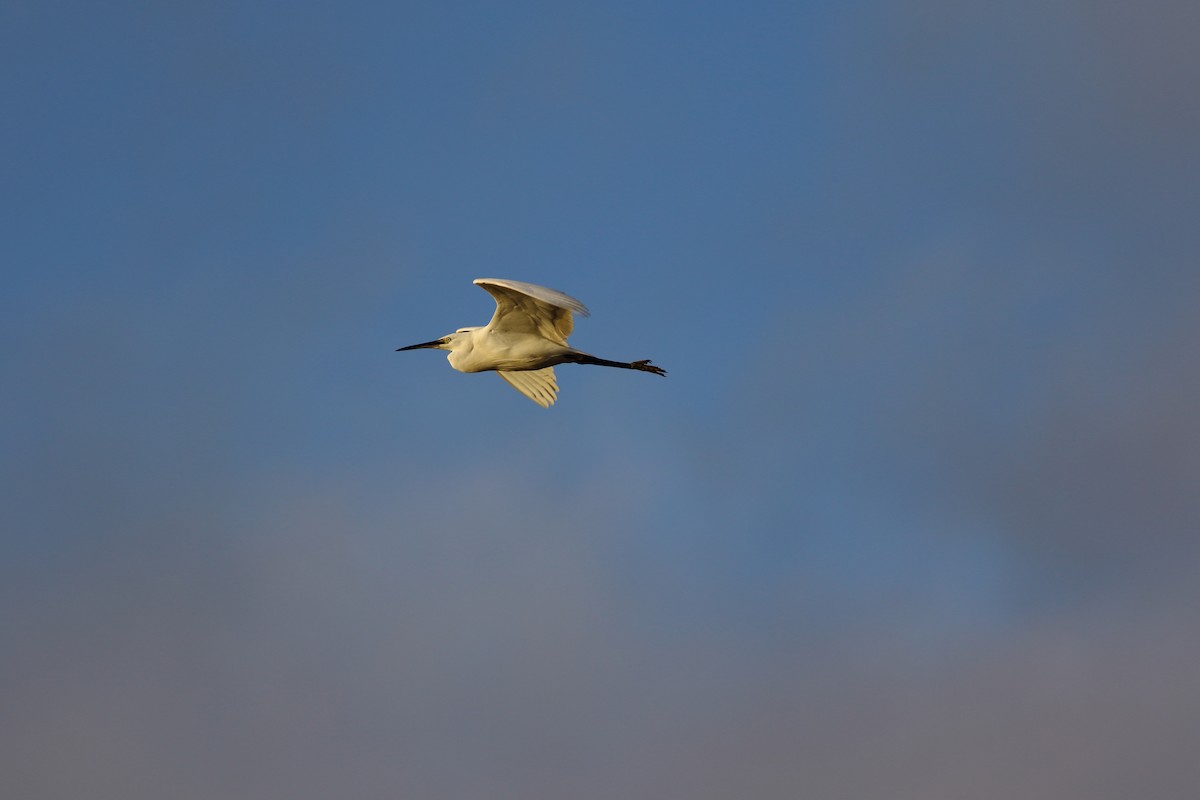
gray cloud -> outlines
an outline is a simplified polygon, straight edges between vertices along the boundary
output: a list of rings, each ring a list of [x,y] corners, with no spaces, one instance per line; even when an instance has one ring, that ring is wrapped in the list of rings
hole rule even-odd
[[[319,797],[343,791],[370,797],[567,794],[585,797],[718,797],[744,790],[771,797],[940,794],[1124,797],[1132,788],[1177,790],[1196,778],[1189,752],[1197,717],[1190,669],[1197,655],[1190,619],[1197,597],[1178,587],[1064,609],[1002,632],[960,636],[953,648],[930,651],[903,629],[888,634],[857,623],[832,636],[801,627],[789,639],[763,640],[723,626],[672,632],[648,628],[617,574],[594,557],[609,535],[603,518],[575,527],[556,524],[556,508],[532,523],[507,486],[489,491],[490,478],[473,476],[465,488],[499,503],[484,525],[470,508],[446,509],[414,496],[363,511],[370,489],[330,493],[295,486],[265,498],[268,524],[214,555],[194,542],[116,557],[57,580],[20,588],[21,606],[6,603],[5,625],[22,644],[5,656],[4,762],[7,789],[19,793],[200,797],[233,793]]]

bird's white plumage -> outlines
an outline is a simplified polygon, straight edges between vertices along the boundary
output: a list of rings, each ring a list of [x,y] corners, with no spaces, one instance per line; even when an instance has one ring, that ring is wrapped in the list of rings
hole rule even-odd
[[[524,395],[546,409],[555,402],[558,390],[553,366],[537,370],[511,371],[497,371],[497,374]]]

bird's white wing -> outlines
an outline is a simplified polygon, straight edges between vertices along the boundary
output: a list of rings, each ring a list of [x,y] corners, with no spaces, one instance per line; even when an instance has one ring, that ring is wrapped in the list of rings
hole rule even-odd
[[[505,279],[480,278],[473,281],[491,294],[496,301],[497,308],[489,325],[498,332],[536,334],[564,345],[573,328],[572,311],[589,316],[587,308],[578,300],[558,291],[537,285]]]
[[[497,371],[498,375],[520,392],[543,408],[547,408],[555,402],[558,390],[553,367],[548,367],[536,370],[510,371]]]

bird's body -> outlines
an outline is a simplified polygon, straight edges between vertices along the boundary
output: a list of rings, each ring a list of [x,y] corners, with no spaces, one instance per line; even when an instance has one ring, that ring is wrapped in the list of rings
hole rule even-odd
[[[495,371],[519,391],[543,407],[553,404],[558,390],[553,367],[565,363],[581,363],[632,369],[665,376],[665,372],[648,361],[620,362],[597,358],[569,346],[566,341],[573,329],[573,311],[587,316],[589,312],[581,302],[563,293],[537,285],[504,279],[477,279],[473,282],[488,291],[496,300],[497,309],[487,326],[462,328],[437,340],[398,349],[406,350],[427,348],[449,350],[448,361],[454,369],[466,373]]]
[[[536,370],[564,363],[572,352],[571,348],[534,335],[509,333],[493,330],[487,326],[462,330],[455,334],[455,349],[446,357],[453,368],[461,372]]]

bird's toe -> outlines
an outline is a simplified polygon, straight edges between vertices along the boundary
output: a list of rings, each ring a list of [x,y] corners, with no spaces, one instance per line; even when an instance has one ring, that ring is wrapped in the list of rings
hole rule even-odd
[[[657,375],[664,376],[667,374],[665,370],[652,364],[650,360],[647,359],[633,362],[633,367],[639,370],[650,372]]]

